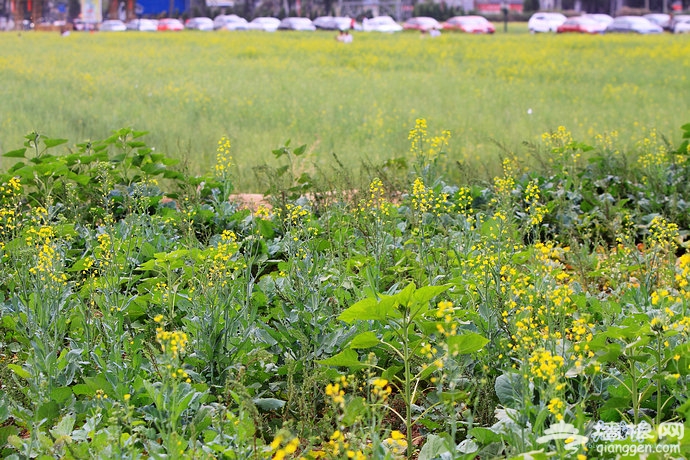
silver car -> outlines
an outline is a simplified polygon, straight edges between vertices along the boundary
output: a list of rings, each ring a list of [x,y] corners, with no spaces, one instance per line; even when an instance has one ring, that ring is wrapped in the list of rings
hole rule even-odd
[[[313,23],[309,18],[301,17],[287,17],[282,20],[278,28],[280,30],[310,31],[314,31],[316,28]]]

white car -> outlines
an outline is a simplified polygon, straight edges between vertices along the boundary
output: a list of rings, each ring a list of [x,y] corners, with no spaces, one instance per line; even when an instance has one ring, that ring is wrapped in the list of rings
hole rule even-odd
[[[556,32],[557,28],[565,22],[567,18],[562,13],[539,12],[531,16],[528,22],[528,28],[531,33],[537,33]]]
[[[204,31],[214,31],[214,21],[207,17],[196,17],[185,20],[185,29]]]
[[[240,30],[246,30],[248,22],[245,19],[234,14],[229,15],[220,15],[214,18],[214,29],[219,30],[227,30],[231,31]]]
[[[393,20],[393,18],[389,16],[380,16],[369,19],[365,18],[362,22],[362,31],[372,31],[392,33],[395,32],[399,32],[403,30],[402,26]]]
[[[313,31],[317,29],[316,28],[310,18],[302,17],[285,17],[280,23],[278,27],[279,30],[309,31]]]
[[[127,30],[127,28],[124,22],[120,20],[106,20],[100,24],[99,29],[100,31],[119,32],[123,32]]]
[[[134,31],[157,31],[158,21],[150,19],[132,19],[126,23],[127,30]]]
[[[268,32],[274,32],[277,30],[280,23],[280,19],[272,17],[256,17],[246,25],[247,30],[260,30]]]
[[[592,13],[594,14],[589,14],[583,15],[607,26],[609,24],[613,21],[613,17],[607,14],[597,13]]]
[[[313,23],[317,29],[328,30],[340,30],[342,31],[351,29],[353,21],[350,17],[346,17],[321,16],[314,19]]]
[[[658,25],[664,29],[670,29],[671,17],[669,14],[655,13],[650,14],[646,14],[642,16],[647,19],[654,24]]]
[[[673,33],[677,34],[684,33],[690,33],[690,16],[677,19],[674,22]]]

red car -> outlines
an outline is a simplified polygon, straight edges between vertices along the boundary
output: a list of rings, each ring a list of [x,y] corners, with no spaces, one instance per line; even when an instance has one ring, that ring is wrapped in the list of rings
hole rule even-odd
[[[180,20],[171,18],[166,18],[158,21],[157,31],[180,31],[184,30],[184,25]]]
[[[440,30],[442,27],[440,23],[437,20],[430,17],[412,17],[403,23],[403,30],[412,30],[429,31],[433,29]]]
[[[577,33],[600,34],[606,30],[606,24],[587,17],[574,17],[568,19],[556,29],[556,33]]]
[[[489,34],[493,34],[495,31],[495,27],[488,20],[481,16],[456,16],[449,19],[443,23],[443,30],[453,30],[468,33]]]

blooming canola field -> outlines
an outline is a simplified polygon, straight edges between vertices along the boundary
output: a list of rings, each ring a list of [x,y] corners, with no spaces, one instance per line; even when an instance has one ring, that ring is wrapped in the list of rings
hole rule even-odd
[[[186,32],[178,34],[75,34],[65,37],[48,33],[0,34],[0,78],[3,82],[3,99],[0,108],[0,153],[15,149],[26,134],[34,130],[48,136],[64,136],[76,142],[106,137],[112,130],[127,127],[150,132],[149,144],[168,155],[189,159],[192,169],[212,166],[215,140],[226,134],[233,142],[235,160],[243,178],[251,175],[251,167],[269,160],[272,150],[288,139],[308,146],[308,154],[314,165],[329,165],[332,152],[348,165],[357,165],[364,159],[380,161],[400,156],[406,149],[404,141],[407,128],[420,116],[453,133],[455,140],[450,158],[477,163],[494,174],[500,170],[497,158],[502,151],[496,144],[519,153],[523,141],[536,141],[540,134],[562,125],[572,130],[578,138],[591,139],[595,134],[616,130],[633,145],[644,129],[654,128],[671,138],[690,109],[688,86],[690,42],[685,36],[563,36],[516,33],[475,36],[447,33],[431,40],[412,33],[392,34],[356,33],[353,44],[339,44],[331,33],[227,33],[207,34]],[[252,189],[251,179],[239,179],[241,188]]]

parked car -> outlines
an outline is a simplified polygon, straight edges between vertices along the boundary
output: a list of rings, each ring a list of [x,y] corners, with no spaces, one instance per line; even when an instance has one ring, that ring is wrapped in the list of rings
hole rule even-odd
[[[0,31],[6,31],[13,30],[14,28],[14,23],[13,19],[4,17],[5,16],[0,16]]]
[[[684,17],[679,18],[674,21],[673,33],[677,34],[684,33],[690,33],[690,16]]]
[[[268,32],[273,32],[277,30],[280,23],[279,19],[272,17],[256,17],[246,25],[247,30],[262,30]]]
[[[556,32],[557,28],[567,20],[566,16],[560,13],[544,12],[538,12],[531,16],[528,22],[528,30],[532,33],[537,33]]]
[[[615,18],[613,22],[607,26],[606,30],[607,34],[613,32],[630,33],[647,34],[662,33],[663,29],[659,26],[651,22],[647,19],[639,16],[621,16],[616,18]]]
[[[683,23],[690,19],[690,15],[686,14],[678,14],[680,15],[676,15],[672,16],[669,27],[670,27],[671,32],[672,30],[675,34],[676,28],[676,27],[679,23]],[[682,26],[681,29],[683,28]]]
[[[495,32],[495,28],[492,23],[482,16],[456,16],[449,19],[442,24],[443,29],[459,31],[467,33],[479,33],[492,34]]]
[[[352,28],[353,19],[347,17],[320,16],[313,20],[313,24],[317,29],[328,30],[348,30]]]
[[[669,14],[657,13],[650,14],[646,14],[642,16],[647,19],[651,22],[661,27],[666,30],[670,30],[671,21],[671,17]]]
[[[158,21],[151,19],[132,19],[126,23],[127,30],[134,31],[158,31]]]
[[[214,31],[214,24],[213,20],[207,17],[193,17],[195,18],[190,18],[186,20],[184,25],[186,29],[204,31]]]
[[[418,17],[414,17],[410,18],[403,23],[403,30],[410,30],[429,31],[433,29],[439,30],[442,29],[442,25],[435,19],[430,17],[425,17],[422,16]]]
[[[313,23],[309,18],[301,17],[288,17],[283,19],[280,23],[278,27],[279,30],[311,31],[314,31],[316,28]]]
[[[242,30],[246,30],[248,22],[247,20],[239,16],[234,14],[228,15],[220,15],[215,17],[213,21],[214,29],[219,30],[226,30],[231,31]]]
[[[184,25],[180,20],[173,18],[165,18],[159,20],[157,27],[158,31],[180,31],[184,30]]]
[[[557,33],[577,33],[600,34],[605,32],[607,26],[603,23],[595,20],[586,16],[582,16],[578,17],[573,17],[568,19],[557,28]]]
[[[592,14],[586,14],[582,16],[584,16],[592,19],[605,25],[609,24],[613,21],[613,17],[607,14],[599,13],[594,13]]]
[[[369,19],[365,18],[362,22],[362,31],[372,31],[388,33],[399,32],[403,30],[403,27],[393,20],[393,18],[389,16],[380,16]]]
[[[101,23],[99,27],[99,31],[118,32],[123,32],[127,30],[127,28],[124,22],[120,20],[115,19],[113,20],[107,20]]]

